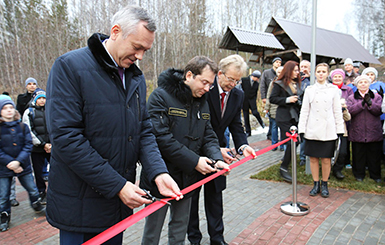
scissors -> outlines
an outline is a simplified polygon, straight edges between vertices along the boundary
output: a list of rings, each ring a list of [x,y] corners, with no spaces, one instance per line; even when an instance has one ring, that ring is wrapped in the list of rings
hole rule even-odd
[[[153,202],[154,202],[158,201],[166,204],[170,206],[172,205],[168,202],[160,198],[155,197],[151,195],[149,191],[145,189],[141,189],[146,193],[146,196],[141,196],[144,198],[151,200]]]

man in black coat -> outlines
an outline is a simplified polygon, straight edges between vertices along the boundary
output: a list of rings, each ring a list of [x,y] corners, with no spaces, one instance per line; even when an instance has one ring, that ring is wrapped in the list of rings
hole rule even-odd
[[[142,72],[133,62],[142,59],[145,52],[152,47],[156,28],[155,22],[143,8],[135,6],[127,6],[119,10],[112,18],[113,24],[110,31],[110,37],[96,32],[89,38],[87,47],[71,51],[59,57],[52,66],[47,84],[47,98],[46,111],[47,127],[53,147],[51,153],[50,181],[47,194],[47,220],[51,225],[60,229],[60,244],[81,244],[131,215],[134,208],[151,203],[149,199],[145,198],[146,192],[135,185],[136,167],[139,160],[146,171],[149,181],[153,181],[164,196],[170,196],[179,200],[182,195],[177,185],[168,173],[167,167],[162,159],[152,131],[152,125],[146,107],[146,83]],[[123,232],[108,240],[109,244],[122,244]]]
[[[197,182],[198,174],[203,176],[216,171],[215,167],[209,166],[213,162],[209,159],[218,160],[215,166],[230,169],[222,160],[222,156],[216,135],[211,126],[210,121],[211,117],[206,94],[212,85],[217,69],[216,63],[204,56],[197,56],[188,62],[184,70],[169,69],[161,73],[158,79],[158,88],[150,95],[147,105],[153,126],[153,130],[160,150],[169,170],[170,174],[177,183],[181,190]],[[182,201],[170,201],[170,219],[168,223],[168,244],[184,244],[189,218],[192,193],[187,193]],[[159,244],[160,235],[166,214],[169,206],[164,206],[146,218],[142,241],[142,245],[153,244]],[[148,190],[154,195],[160,197],[159,190],[148,180],[146,171],[142,171],[140,186]]]
[[[251,136],[251,128],[250,123],[249,110],[251,109],[253,115],[254,115],[263,129],[265,126],[259,113],[258,110],[256,102],[259,85],[259,79],[261,76],[261,72],[257,70],[255,70],[250,76],[242,78],[242,84],[241,82],[242,89],[244,92],[245,97],[243,103],[243,109],[244,121],[246,133],[247,136]]]
[[[25,86],[27,90],[27,92],[23,94],[19,94],[17,98],[17,102],[16,109],[19,111],[20,115],[23,115],[25,110],[29,107],[29,102],[31,101],[32,97],[33,94],[37,87],[37,82],[35,78],[30,77],[28,78],[27,78],[25,82]]]
[[[231,156],[230,149],[224,148],[227,144],[224,133],[228,126],[231,133],[238,153],[247,156],[256,154],[253,149],[248,145],[247,138],[243,130],[240,115],[244,96],[242,91],[238,89],[233,89],[239,82],[247,67],[242,57],[238,55],[231,55],[219,61],[219,69],[212,88],[208,94],[208,101],[210,109],[211,119],[211,124],[218,138],[223,158],[225,162],[229,164],[236,159]],[[210,244],[217,245],[227,244],[224,240],[223,233],[224,229],[223,218],[223,205],[222,192],[226,187],[226,177],[220,176],[204,185],[204,193],[205,209],[208,227],[208,232],[210,236]],[[202,237],[199,227],[199,217],[198,213],[200,187],[193,193],[189,225],[188,230],[188,238],[191,244],[200,244]],[[202,174],[199,178],[205,178]]]

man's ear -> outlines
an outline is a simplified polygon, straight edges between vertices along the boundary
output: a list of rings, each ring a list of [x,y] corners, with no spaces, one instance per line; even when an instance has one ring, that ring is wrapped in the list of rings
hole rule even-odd
[[[189,70],[186,74],[186,81],[188,84],[189,80],[190,80],[194,78],[194,74],[190,71]]]
[[[121,25],[116,24],[111,28],[110,39],[115,40],[116,40],[117,37],[122,34],[122,30],[120,26]]]

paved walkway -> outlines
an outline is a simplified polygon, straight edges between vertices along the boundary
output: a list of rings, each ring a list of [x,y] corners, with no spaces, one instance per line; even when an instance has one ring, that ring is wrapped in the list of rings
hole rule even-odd
[[[279,161],[284,154],[279,151],[267,153],[232,170],[228,178],[228,186],[224,194],[224,209],[225,237],[226,241],[233,245],[242,244],[355,244],[385,244],[385,196],[351,191],[331,189],[330,198],[312,197],[308,195],[311,186],[298,186],[297,200],[310,205],[310,214],[303,216],[291,216],[284,214],[280,211],[280,204],[291,200],[292,188],[290,184],[255,180],[248,178],[253,174]],[[19,183],[17,189],[17,199],[21,202],[20,206],[12,208],[12,218],[10,231],[0,233],[0,244],[59,244],[58,231],[47,223],[44,216],[35,214],[29,206],[26,193]],[[144,222],[143,220],[126,230],[124,234],[124,244],[140,244]],[[262,149],[271,143],[266,140],[265,133],[249,137],[252,146],[256,149]],[[203,205],[201,201],[200,206],[200,225],[203,236],[202,244],[209,244]],[[160,244],[167,244],[167,225],[165,225]]]

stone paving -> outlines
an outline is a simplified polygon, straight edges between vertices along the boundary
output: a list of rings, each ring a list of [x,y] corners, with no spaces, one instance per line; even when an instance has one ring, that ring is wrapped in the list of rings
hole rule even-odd
[[[242,244],[385,244],[385,196],[351,191],[330,189],[331,194],[329,198],[315,197],[310,197],[308,193],[311,187],[298,185],[298,201],[306,203],[310,206],[310,214],[303,216],[291,216],[284,214],[280,211],[280,205],[292,199],[292,186],[286,183],[262,181],[250,179],[249,176],[276,163],[282,158],[283,153],[279,151],[269,152],[234,169],[227,178],[227,188],[224,192],[224,207],[225,239],[231,245]],[[17,198],[20,202],[20,206],[12,208],[11,230],[0,234],[0,244],[39,244],[44,245],[59,244],[58,231],[47,223],[44,216],[34,214],[33,210],[29,207],[27,195],[23,188],[18,183],[17,188]],[[125,231],[124,236],[124,244],[140,244],[144,219]],[[265,134],[258,134],[248,138],[255,149],[261,149],[271,144],[266,139]],[[202,244],[209,244],[203,205],[201,200],[200,205],[200,225],[203,236]],[[160,244],[167,244],[167,227],[165,223]]]

